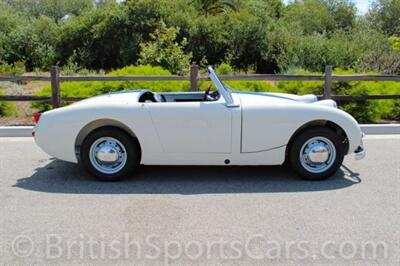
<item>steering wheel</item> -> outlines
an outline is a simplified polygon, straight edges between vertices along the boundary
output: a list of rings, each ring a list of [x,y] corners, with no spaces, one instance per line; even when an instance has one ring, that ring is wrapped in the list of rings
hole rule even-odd
[[[153,95],[156,102],[166,102],[166,99],[164,95],[155,93]]]
[[[219,91],[217,90],[215,91],[210,94],[209,95],[208,97],[212,99],[214,101],[218,100],[220,95],[219,96]]]
[[[203,101],[207,101],[209,93],[210,93],[212,86],[213,85],[209,84],[205,92],[204,96]]]

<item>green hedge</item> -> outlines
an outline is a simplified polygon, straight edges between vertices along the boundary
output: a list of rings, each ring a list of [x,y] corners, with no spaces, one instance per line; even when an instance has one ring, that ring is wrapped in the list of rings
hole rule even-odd
[[[11,102],[8,102],[0,101],[0,116],[11,116],[16,114],[17,112],[17,110],[15,104]],[[0,96],[5,94],[0,91]]]
[[[1,74],[12,75],[21,75],[26,72],[25,63],[21,61],[18,61],[13,64],[0,63],[0,72]]]
[[[360,102],[342,103],[339,105],[341,109],[351,114],[361,123],[379,122],[382,120],[400,120],[400,100],[368,100],[370,101]],[[333,82],[332,89],[332,93],[335,95],[372,95],[395,94],[400,94],[400,83],[396,82],[367,82],[353,81],[351,82]],[[281,81],[277,85],[280,89],[289,93],[302,94],[312,93],[313,94],[322,95],[324,86],[323,82],[305,81],[285,82]],[[334,73],[340,75],[346,75],[355,74],[357,73],[351,70],[335,69]],[[296,74],[323,74],[321,73],[314,73],[298,71]],[[375,73],[365,73],[368,74],[377,74]]]
[[[96,81],[92,82],[69,82],[61,84],[61,97],[90,97],[111,92],[115,92],[124,90],[147,89],[157,92],[166,91],[170,92],[175,91],[187,91],[190,87],[189,81],[121,81],[109,82]],[[121,69],[109,72],[108,75],[113,76],[151,76],[149,75],[165,76],[172,75],[169,71],[165,70],[160,67],[142,66],[136,67],[132,66],[128,66]],[[47,86],[35,95],[42,96],[47,96],[51,95],[51,87]],[[51,104],[39,103],[33,103],[33,106],[42,110],[47,110],[51,108]]]
[[[89,97],[110,92],[133,89],[148,89],[156,92],[187,91],[191,85],[186,81],[129,81],[127,82],[74,82],[62,83],[61,88],[61,95],[67,97]],[[346,103],[340,104],[340,108],[352,114],[358,121],[363,123],[372,122],[378,122],[383,119],[392,120],[400,120],[400,100],[376,100],[359,103]],[[275,83],[263,81],[228,81],[227,84],[236,90],[243,90],[259,92],[277,92],[290,93],[302,95],[311,93],[320,95],[323,94],[323,82],[317,81],[282,81]],[[400,83],[392,82],[334,82],[332,90],[334,94],[349,95],[365,95],[396,94],[400,94]],[[110,72],[108,75],[118,76],[119,75],[171,75],[169,72],[159,67],[143,66],[136,67],[131,66]],[[36,95],[45,96],[50,95],[51,87],[46,87]],[[51,106],[41,103],[34,103],[34,106],[44,110],[51,108]],[[354,74],[354,71],[348,71],[336,69],[334,74]],[[309,75],[322,73],[313,73],[301,71],[296,71],[295,74],[304,74]],[[200,87],[203,91],[210,82],[201,82]]]
[[[8,64],[1,62],[0,63],[0,74],[8,76],[11,75],[22,75],[25,71],[25,66],[24,62],[20,61],[19,61],[12,64]],[[14,102],[8,102],[0,101],[0,116],[9,116],[16,115],[17,113],[17,109]],[[1,91],[0,90],[0,95],[4,95],[5,94]]]

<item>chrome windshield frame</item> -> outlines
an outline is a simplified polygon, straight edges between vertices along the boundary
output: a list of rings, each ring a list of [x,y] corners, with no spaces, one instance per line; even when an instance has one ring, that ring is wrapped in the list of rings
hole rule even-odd
[[[237,107],[241,106],[240,105],[239,103],[235,103],[233,96],[232,98],[232,93],[230,89],[226,88],[226,87],[219,78],[211,66],[209,66],[208,69],[208,73],[210,78],[216,87],[221,96],[223,97],[226,103],[226,106],[230,108]]]

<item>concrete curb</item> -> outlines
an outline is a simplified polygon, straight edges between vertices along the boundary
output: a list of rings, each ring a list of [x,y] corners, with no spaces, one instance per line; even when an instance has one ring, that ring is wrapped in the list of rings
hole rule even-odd
[[[8,126],[4,127],[0,127],[0,137],[32,137],[32,134],[33,126]]]
[[[368,135],[386,135],[390,134],[391,135],[396,134],[400,134],[400,124],[363,124],[365,125],[361,125],[361,128],[364,133]]]
[[[386,124],[382,125],[378,124],[364,124],[360,126],[364,133],[368,135],[391,135],[400,134],[400,124]],[[9,126],[5,127],[0,127],[0,137],[31,137],[32,135],[33,126]]]

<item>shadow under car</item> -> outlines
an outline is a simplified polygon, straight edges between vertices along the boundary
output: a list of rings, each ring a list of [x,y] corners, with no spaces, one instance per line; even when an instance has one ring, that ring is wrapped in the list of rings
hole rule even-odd
[[[265,193],[323,191],[345,188],[362,182],[358,174],[343,166],[335,175],[328,179],[320,182],[302,180],[291,171],[282,166],[252,166],[240,167],[232,166],[228,167],[210,166],[141,166],[138,172],[131,177],[119,182],[103,182],[97,181],[89,175],[78,165],[57,160],[52,160],[49,164],[37,169],[32,176],[17,180],[16,187],[28,190],[52,193],[95,194],[180,194],[185,195],[231,193]]]

